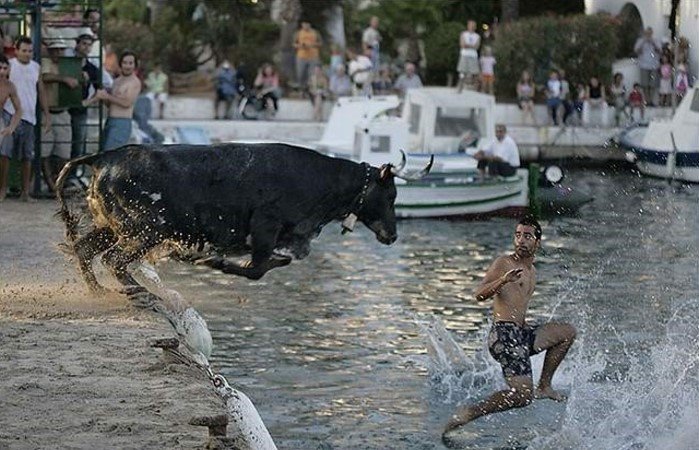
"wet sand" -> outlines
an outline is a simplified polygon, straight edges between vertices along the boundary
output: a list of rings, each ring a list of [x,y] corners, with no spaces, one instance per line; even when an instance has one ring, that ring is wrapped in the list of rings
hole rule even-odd
[[[56,247],[63,239],[63,225],[54,215],[57,203],[46,199],[34,204],[22,203],[15,199],[6,199],[0,206],[0,364],[0,448],[190,448],[203,446],[208,436],[208,429],[187,424],[192,416],[223,414],[223,404],[210,387],[208,378],[198,370],[182,365],[165,365],[160,362],[161,350],[148,347],[148,339],[175,336],[163,318],[131,307],[124,296],[117,294],[96,298],[87,291],[72,263]]]

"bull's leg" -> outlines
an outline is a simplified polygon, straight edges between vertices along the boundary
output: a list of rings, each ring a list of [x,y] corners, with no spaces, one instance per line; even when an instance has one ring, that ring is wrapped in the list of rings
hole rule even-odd
[[[241,265],[221,257],[214,257],[201,260],[198,263],[221,271],[228,274],[232,274],[246,277],[255,280],[259,279],[268,271],[274,268],[287,265],[291,262],[291,258],[287,257],[273,257],[273,253],[276,243],[278,234],[281,229],[281,224],[274,220],[261,214],[257,213],[251,218],[252,260],[245,265]]]
[[[134,278],[128,271],[128,265],[142,258],[154,246],[145,244],[134,250],[127,251],[117,244],[113,246],[103,255],[102,260],[105,265],[124,287],[123,291],[129,298],[135,306],[143,308],[150,308],[159,298],[151,293]]]
[[[116,238],[111,230],[104,228],[99,228],[90,232],[76,241],[73,245],[73,250],[77,258],[80,272],[84,280],[92,292],[98,294],[104,293],[106,289],[100,285],[97,281],[93,270],[92,263],[95,256],[111,247],[116,242]]]

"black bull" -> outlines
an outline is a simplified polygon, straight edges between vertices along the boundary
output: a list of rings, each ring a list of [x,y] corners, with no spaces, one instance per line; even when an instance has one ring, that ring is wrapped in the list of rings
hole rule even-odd
[[[381,243],[389,245],[396,240],[394,168],[389,164],[380,168],[325,156],[311,150],[284,144],[241,144],[235,143],[212,146],[175,145],[171,146],[127,146],[113,151],[82,157],[69,162],[59,176],[56,187],[59,193],[68,174],[78,165],[89,165],[94,173],[86,193],[90,219],[87,231],[81,232],[84,222],[72,212],[60,194],[60,216],[65,223],[68,248],[77,258],[81,275],[93,291],[101,291],[92,268],[93,258],[102,253],[102,262],[120,282],[127,286],[140,286],[127,270],[129,264],[140,260],[154,249],[169,243],[187,251],[191,261],[192,248],[200,254],[199,262],[224,272],[257,279],[273,268],[289,264],[292,256],[301,259],[310,252],[310,242],[327,223],[354,215],[373,232]],[[225,258],[251,253],[251,259],[247,264],[238,264]]]

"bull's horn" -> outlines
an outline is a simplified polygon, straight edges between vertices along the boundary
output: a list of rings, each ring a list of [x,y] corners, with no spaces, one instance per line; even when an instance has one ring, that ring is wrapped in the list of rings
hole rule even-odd
[[[398,166],[394,167],[391,167],[391,173],[395,176],[399,176],[400,178],[400,172],[402,171],[406,164],[406,156],[402,149],[400,152],[402,157],[401,161]]]
[[[430,155],[430,160],[426,167],[418,172],[408,174],[404,174],[396,175],[396,177],[409,181],[413,181],[418,180],[422,178],[427,175],[432,167],[434,160],[434,154]]]

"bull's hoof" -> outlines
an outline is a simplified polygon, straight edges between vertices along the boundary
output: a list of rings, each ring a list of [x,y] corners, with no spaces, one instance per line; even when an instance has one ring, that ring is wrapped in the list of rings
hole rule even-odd
[[[125,285],[119,289],[119,292],[130,297],[131,296],[142,293],[147,292],[146,288],[142,286],[138,285]]]
[[[151,293],[146,291],[138,293],[127,296],[129,300],[134,307],[141,309],[152,309],[155,305],[158,297]]]

